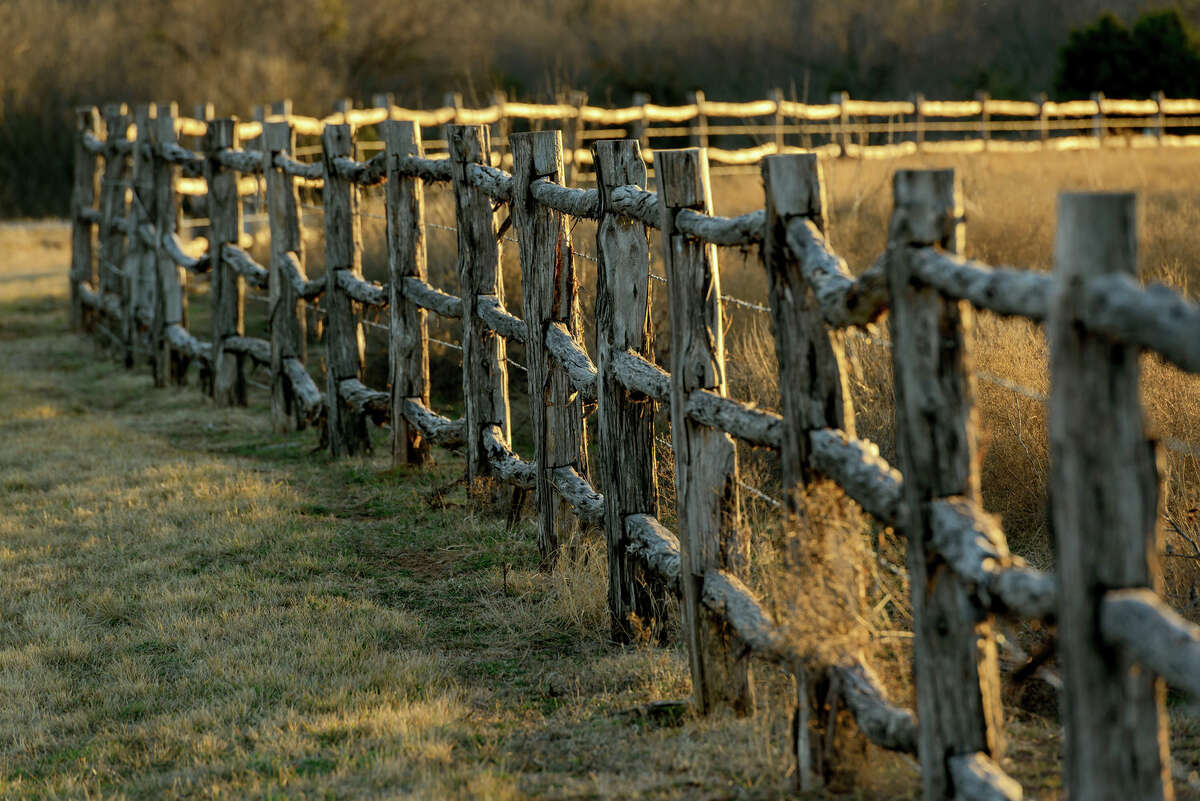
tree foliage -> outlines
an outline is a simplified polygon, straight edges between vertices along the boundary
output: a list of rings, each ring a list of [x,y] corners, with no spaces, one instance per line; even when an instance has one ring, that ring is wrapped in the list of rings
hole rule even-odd
[[[1098,91],[1114,97],[1129,98],[1149,97],[1158,90],[1175,97],[1193,97],[1200,93],[1200,45],[1194,32],[1179,11],[1173,9],[1145,13],[1137,18],[1131,28],[1113,13],[1104,13],[1091,24],[1071,31],[1066,44],[1060,51],[1056,90],[1063,97],[1086,97]]]

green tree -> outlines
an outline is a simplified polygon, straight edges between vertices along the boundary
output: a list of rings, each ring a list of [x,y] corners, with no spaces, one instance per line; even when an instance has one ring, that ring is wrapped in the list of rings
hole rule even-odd
[[[1200,88],[1200,48],[1195,34],[1177,9],[1144,13],[1129,28],[1116,16],[1107,12],[1089,25],[1070,31],[1066,45],[1060,49],[1056,88],[1060,96],[1082,98],[1099,91],[1114,97],[1147,97],[1158,90],[1175,97],[1194,96]]]

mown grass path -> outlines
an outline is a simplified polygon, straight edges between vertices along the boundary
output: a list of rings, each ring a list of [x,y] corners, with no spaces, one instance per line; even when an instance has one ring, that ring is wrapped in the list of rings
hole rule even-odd
[[[10,259],[0,277],[0,798],[585,798],[608,797],[768,798],[788,795],[786,711],[746,719],[650,721],[636,713],[645,702],[688,695],[686,668],[678,652],[650,647],[619,650],[605,642],[603,551],[585,546],[582,561],[550,576],[535,573],[536,551],[528,525],[505,531],[502,517],[473,513],[456,481],[463,465],[445,452],[437,469],[389,471],[384,456],[336,463],[313,450],[315,434],[270,435],[264,397],[239,410],[216,409],[194,388],[153,390],[146,369],[127,371],[98,354],[92,341],[65,332],[65,230],[27,246],[42,251],[42,264]]]

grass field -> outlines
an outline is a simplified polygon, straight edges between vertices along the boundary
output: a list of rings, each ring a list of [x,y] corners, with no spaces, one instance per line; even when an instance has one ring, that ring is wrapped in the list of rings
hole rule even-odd
[[[687,698],[690,686],[682,651],[649,645],[620,649],[607,643],[603,551],[594,538],[550,577],[539,573],[531,525],[505,529],[503,510],[474,509],[460,483],[462,460],[442,451],[435,470],[390,469],[383,455],[335,463],[313,450],[315,434],[268,435],[267,398],[259,391],[248,409],[213,409],[195,388],[152,390],[147,370],[127,372],[66,329],[67,230],[53,225],[0,230],[0,742],[0,798],[630,798],[763,799],[793,797],[789,756],[791,688],[781,675],[758,667],[759,709],[753,717],[698,719],[652,702]],[[952,158],[966,174],[969,253],[995,263],[1048,268],[1056,187],[1141,188],[1144,273],[1186,287],[1200,277],[1192,252],[1200,200],[1187,175],[1200,166],[1200,153]],[[1049,558],[1044,520],[1045,420],[1039,404],[981,383],[987,499],[1025,553],[1044,564]],[[893,162],[829,164],[834,244],[860,270],[882,247]],[[1058,733],[1047,691],[1005,684],[1011,749],[1005,766],[1024,783],[1028,797],[1058,798]],[[1036,330],[984,318],[976,338],[979,367],[1045,392],[1045,352]],[[1152,423],[1174,436],[1200,442],[1200,396],[1194,381],[1149,362],[1146,389]],[[771,405],[769,329],[752,313],[732,318],[730,371],[733,393]],[[887,350],[853,341],[853,384],[862,434],[891,446]],[[1173,769],[1180,799],[1200,799],[1200,719],[1179,699],[1172,698]],[[860,777],[861,798],[913,798],[919,783],[909,761],[874,750]],[[762,299],[753,254],[722,253],[727,291],[752,300]],[[755,180],[722,178],[715,189],[720,213],[739,213],[762,201]],[[1168,476],[1180,521],[1200,501],[1193,463],[1177,456]],[[1171,564],[1171,600],[1184,609],[1197,590],[1189,560]]]

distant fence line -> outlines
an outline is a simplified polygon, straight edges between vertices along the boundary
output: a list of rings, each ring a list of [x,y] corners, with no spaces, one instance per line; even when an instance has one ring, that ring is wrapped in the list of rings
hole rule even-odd
[[[446,126],[447,158],[426,157],[420,127],[440,117],[396,121],[397,111],[341,111],[341,120],[179,120],[173,106],[80,111],[73,211],[71,324],[97,333],[131,365],[148,360],[157,386],[182,382],[192,361],[217,405],[245,404],[248,361],[269,368],[273,426],[281,432],[320,422],[334,457],[366,451],[369,423],[391,423],[393,462],[424,464],[434,443],[464,450],[469,480],[492,479],[535,492],[539,549],[547,564],[584,523],[603,528],[607,545],[612,636],[627,643],[667,593],[679,595],[697,711],[754,708],[748,654],[781,664],[803,688],[829,687],[819,699],[797,692],[797,778],[806,789],[836,765],[838,708],[848,709],[863,737],[885,748],[919,755],[925,799],[1018,799],[1022,788],[998,766],[1004,747],[994,618],[1009,615],[1057,623],[1066,733],[1065,787],[1079,798],[1167,798],[1171,793],[1162,680],[1200,696],[1200,631],[1169,610],[1156,595],[1159,483],[1155,447],[1143,431],[1137,359],[1148,348],[1186,371],[1200,371],[1200,307],[1161,287],[1137,287],[1133,195],[1062,195],[1053,275],[964,261],[963,199],[954,170],[899,170],[887,249],[872,269],[855,279],[828,243],[823,175],[815,153],[771,155],[762,161],[766,207],[734,219],[713,215],[706,149],[659,149],[653,156],[658,192],[646,192],[646,158],[637,138],[593,142],[596,189],[566,187],[562,130],[511,134],[511,173],[493,166],[487,118]],[[813,664],[745,584],[749,541],[741,520],[742,487],[734,438],[779,453],[787,528],[808,537],[802,493],[821,476],[835,482],[871,516],[906,535],[914,617],[916,712],[893,705],[868,665],[852,655]],[[1051,502],[1058,556],[1055,574],[1035,570],[1010,554],[999,521],[981,510],[972,375],[965,357],[972,306],[1045,324],[1051,347]],[[758,246],[767,274],[779,373],[779,414],[726,395],[722,297],[716,245]],[[840,331],[878,322],[886,312],[893,345],[899,472],[881,459],[876,446],[855,436]],[[464,415],[452,421],[431,409],[427,314],[460,320]],[[428,283],[424,186],[448,182],[454,195],[457,287],[450,293]],[[596,361],[584,346],[570,223],[596,220]],[[363,280],[360,189],[384,184],[388,284]],[[654,363],[650,340],[650,228],[660,231],[671,327],[670,372]],[[507,345],[524,343],[535,458],[512,451]],[[658,522],[655,405],[669,403],[679,537]],[[301,230],[300,185],[321,190],[326,273],[308,279]],[[388,309],[389,387],[365,386],[364,309]],[[259,265],[241,245],[243,200],[262,180],[271,237],[268,265]],[[523,317],[508,312],[499,272],[507,209],[521,256]],[[319,300],[324,319],[324,380],[319,385],[306,369],[306,306]],[[187,282],[211,280],[212,327],[208,340],[187,329]],[[186,243],[179,235],[181,192],[207,195],[208,239]],[[246,288],[267,291],[271,339],[245,337]],[[354,125],[378,124],[383,152],[357,160]],[[296,135],[320,136],[319,160],[299,160]],[[201,138],[196,150],[180,146],[178,136]]]

